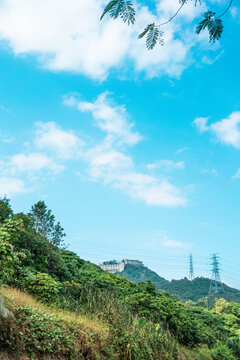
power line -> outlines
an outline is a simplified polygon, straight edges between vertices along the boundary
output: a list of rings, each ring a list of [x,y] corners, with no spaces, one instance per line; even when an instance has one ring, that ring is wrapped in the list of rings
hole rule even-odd
[[[81,245],[81,249],[82,253],[91,255],[91,256],[99,258],[103,256],[108,257],[117,258],[129,256],[133,256],[137,258],[145,259],[145,261],[150,260],[154,265],[158,264],[166,268],[176,270],[186,270],[187,262],[187,258],[189,261],[189,280],[194,279],[194,270],[192,253],[189,259],[189,256],[182,254],[167,254],[157,249],[133,248],[111,244],[103,243],[105,242],[88,241],[78,238],[68,238],[73,246],[76,244]],[[237,281],[236,276],[240,276],[240,265],[226,259],[222,258],[221,259],[224,263],[228,263],[232,265],[229,270],[229,267],[224,266],[224,273],[226,278],[231,278]],[[208,262],[208,258],[204,256],[197,256],[196,261],[194,258],[194,264],[198,272],[205,273],[210,272],[205,267]],[[220,257],[216,255],[217,263],[217,273],[213,268],[213,257],[211,258],[212,262],[212,278],[210,286],[212,291],[216,288],[215,277],[219,276],[220,268],[219,261]]]

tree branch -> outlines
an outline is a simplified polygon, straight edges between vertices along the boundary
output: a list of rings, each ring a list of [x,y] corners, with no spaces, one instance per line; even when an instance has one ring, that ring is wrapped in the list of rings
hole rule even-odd
[[[159,27],[167,24],[177,16],[180,11],[187,1],[188,0],[183,0],[181,5],[173,16],[167,21],[156,26]]]
[[[230,0],[230,2],[228,6],[222,14],[216,17],[217,18],[223,17],[228,11],[232,5],[233,1],[234,0]]]

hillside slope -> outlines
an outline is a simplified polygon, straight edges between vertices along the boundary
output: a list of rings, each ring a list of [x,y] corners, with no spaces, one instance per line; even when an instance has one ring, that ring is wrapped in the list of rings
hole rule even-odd
[[[69,360],[137,360],[141,359],[182,360],[212,360],[210,351],[206,350],[203,355],[201,351],[184,348],[179,344],[166,332],[149,323],[145,322],[138,325],[138,320],[136,317],[131,327],[127,324],[127,331],[125,335],[123,325],[118,323],[120,319],[118,313],[112,313],[113,318],[118,320],[109,323],[104,315],[100,320],[98,315],[93,318],[89,315],[77,314],[75,312],[61,309],[56,304],[49,306],[37,300],[32,296],[23,291],[12,287],[5,286],[0,288],[0,294],[3,298],[4,304],[14,313],[14,318],[5,320],[0,317],[0,360],[52,360],[56,359]]]
[[[163,288],[168,286],[169,282],[170,281],[168,281],[162,277],[161,277],[156,273],[145,266],[138,266],[138,267],[131,265],[126,265],[123,272],[117,273],[117,275],[122,276],[126,278],[131,281],[135,282],[135,283],[148,281],[148,280],[152,281],[157,289],[163,289]]]
[[[191,281],[186,278],[179,280],[173,280],[164,286],[164,290],[168,291],[169,293],[178,295],[182,301],[192,300],[193,301],[197,301],[201,298],[208,296],[209,287],[210,279],[202,277],[198,277]],[[240,291],[234,288],[232,288],[224,284],[224,288],[225,292],[217,295],[215,294],[210,297],[217,298],[224,298],[229,301],[240,303]]]

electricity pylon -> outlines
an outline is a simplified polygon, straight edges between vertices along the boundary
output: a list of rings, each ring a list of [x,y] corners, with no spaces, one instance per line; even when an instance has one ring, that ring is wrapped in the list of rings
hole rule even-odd
[[[213,254],[211,258],[212,262],[212,278],[210,284],[209,291],[209,295],[212,294],[224,293],[224,288],[222,283],[221,280],[219,272],[220,272],[219,261],[219,256],[218,256],[215,254]]]
[[[190,254],[190,261],[189,276],[189,280],[191,280],[191,282],[194,278],[193,262],[192,254]]]

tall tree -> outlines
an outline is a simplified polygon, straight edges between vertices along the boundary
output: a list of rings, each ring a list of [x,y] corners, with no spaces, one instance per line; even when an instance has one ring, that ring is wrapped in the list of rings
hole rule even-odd
[[[30,216],[31,216],[34,222],[33,226],[37,233],[41,236],[47,239],[48,239],[48,241],[54,245],[60,247],[63,243],[63,239],[66,235],[64,232],[64,230],[58,221],[56,225],[55,223],[55,216],[53,215],[51,210],[47,208],[47,206],[44,201],[39,201],[34,205],[33,205],[30,212]]]
[[[63,242],[63,237],[67,236],[66,235],[63,228],[58,221],[57,223],[54,227],[52,233],[51,243],[54,245],[59,247]]]
[[[4,198],[0,198],[0,223],[2,223],[5,219],[9,219],[12,216],[13,212],[10,205],[10,200],[5,197]]]
[[[46,238],[50,240],[53,229],[54,228],[55,216],[53,215],[51,210],[47,208],[47,206],[44,201],[38,201],[37,203],[32,206],[30,213],[34,221],[34,227],[37,233],[39,233],[41,236]]]

